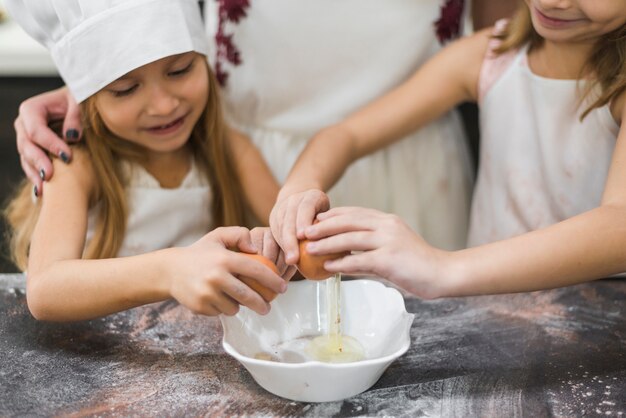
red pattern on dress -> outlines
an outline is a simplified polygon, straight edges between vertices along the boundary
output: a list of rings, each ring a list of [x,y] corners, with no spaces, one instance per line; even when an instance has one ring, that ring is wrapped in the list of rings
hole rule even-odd
[[[226,22],[239,23],[241,19],[247,16],[246,9],[250,7],[249,0],[218,0],[219,7],[218,14],[219,19],[217,32],[215,37],[217,48],[215,70],[216,76],[220,85],[225,86],[228,78],[228,74],[223,67],[225,61],[235,65],[240,65],[242,62],[240,51],[233,42],[233,34],[227,34],[225,30]]]
[[[443,44],[448,41],[457,37],[461,33],[462,18],[464,6],[464,0],[447,0],[445,4],[441,8],[440,18],[435,22],[436,34],[439,42]]]
[[[240,65],[242,61],[240,50],[236,46],[233,41],[233,34],[227,34],[225,31],[225,26],[227,22],[238,23],[247,16],[246,9],[250,7],[250,0],[217,0],[219,5],[218,19],[219,18],[217,34],[215,36],[217,48],[215,70],[216,76],[221,86],[225,86],[228,78],[228,74],[224,67],[224,62],[228,62],[233,65]],[[446,0],[445,4],[441,7],[441,13],[439,18],[434,24],[436,31],[437,38],[442,44],[456,37],[460,34],[464,4],[464,0]]]

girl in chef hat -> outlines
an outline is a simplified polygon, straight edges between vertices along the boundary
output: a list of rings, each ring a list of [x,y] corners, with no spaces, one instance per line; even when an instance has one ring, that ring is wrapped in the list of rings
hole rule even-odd
[[[276,247],[265,230],[239,227],[211,228],[244,224],[246,208],[260,219],[266,219],[278,188],[259,154],[242,138],[230,135],[222,120],[215,78],[206,64],[207,41],[196,0],[6,0],[7,9],[29,34],[48,47],[61,75],[81,107],[86,140],[77,147],[72,164],[54,163],[55,174],[41,199],[31,200],[31,189],[25,184],[6,212],[12,228],[12,251],[17,264],[27,271],[27,302],[32,313],[37,319],[64,321],[88,319],[172,297],[196,312],[209,315],[236,313],[241,303],[262,314],[270,310],[267,301],[237,278],[245,275],[276,292],[285,292],[286,282],[267,267],[233,250],[254,253],[260,249],[278,259]]]

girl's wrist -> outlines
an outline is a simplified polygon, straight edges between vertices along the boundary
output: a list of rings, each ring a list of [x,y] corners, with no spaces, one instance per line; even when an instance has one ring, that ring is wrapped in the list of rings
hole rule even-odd
[[[157,293],[163,300],[173,298],[172,291],[173,284],[180,273],[180,270],[178,262],[183,255],[179,253],[180,248],[171,248],[160,250],[155,253],[156,263],[156,271],[155,290]]]
[[[440,277],[440,282],[439,291],[436,297],[454,297],[468,294],[467,283],[470,281],[469,276],[469,270],[464,256],[461,251],[442,251],[439,255],[439,262],[438,277]]]
[[[322,190],[321,186],[318,182],[310,180],[311,181],[288,181],[281,189],[277,197],[277,203],[295,194],[304,192],[308,190]]]

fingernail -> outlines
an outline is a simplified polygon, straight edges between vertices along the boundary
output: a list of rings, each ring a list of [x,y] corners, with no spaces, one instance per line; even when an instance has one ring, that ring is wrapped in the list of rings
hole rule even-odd
[[[286,254],[286,258],[290,260],[292,260],[296,258],[296,256],[294,252],[289,252]]]
[[[77,141],[79,137],[79,133],[78,130],[74,129],[68,129],[66,132],[66,139],[69,141]]]
[[[33,193],[35,198],[38,198],[39,197],[38,193],[38,189],[36,185],[33,188]]]
[[[45,171],[44,169],[40,169],[39,174],[39,175],[41,179],[41,180],[45,180]]]
[[[287,287],[288,287],[286,282],[284,282],[281,287],[281,293],[285,293],[287,289]]]
[[[69,156],[63,151],[62,150],[59,154],[59,158],[66,164],[68,164],[70,161]]]
[[[307,242],[306,248],[309,252],[314,251],[317,249],[317,244],[314,242],[309,242],[308,244]]]

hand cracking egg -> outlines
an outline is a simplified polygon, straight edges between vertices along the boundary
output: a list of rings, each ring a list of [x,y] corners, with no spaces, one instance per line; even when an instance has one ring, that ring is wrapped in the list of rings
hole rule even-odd
[[[277,293],[259,283],[258,281],[250,277],[240,276],[239,279],[243,282],[249,287],[261,295],[265,301],[269,302],[273,301],[277,297]],[[278,275],[280,274],[276,265],[271,261],[267,258],[258,254],[240,253],[260,263],[269,268]]]
[[[299,247],[300,257],[297,266],[297,268],[306,279],[313,280],[325,280],[334,275],[324,268],[324,263],[329,260],[333,260],[341,258],[349,254],[349,252],[345,252],[323,255],[316,255],[310,254],[306,248],[307,244],[312,241],[306,239],[299,241]]]

